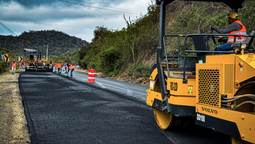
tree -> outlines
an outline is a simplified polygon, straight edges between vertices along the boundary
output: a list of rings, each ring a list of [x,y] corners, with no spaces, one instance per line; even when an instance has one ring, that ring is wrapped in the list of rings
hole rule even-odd
[[[126,39],[129,45],[130,51],[131,49],[132,55],[133,63],[137,62],[135,60],[135,44],[137,44],[138,40],[139,42],[138,33],[138,26],[137,28],[135,24],[131,22],[130,18],[129,16],[129,21],[127,21],[124,14],[123,15],[125,22],[126,20],[127,25],[127,29],[128,37]]]

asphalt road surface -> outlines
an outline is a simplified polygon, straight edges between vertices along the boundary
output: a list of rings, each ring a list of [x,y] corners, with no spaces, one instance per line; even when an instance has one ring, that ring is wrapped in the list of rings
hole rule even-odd
[[[32,143],[108,143],[143,143],[164,144],[179,143],[188,144],[193,143],[200,144],[229,143],[227,136],[213,133],[207,129],[195,125],[191,125],[186,128],[170,131],[163,131],[158,128],[153,115],[152,109],[144,103],[146,94],[138,94],[145,90],[135,91],[140,87],[137,85],[120,82],[103,79],[101,79],[107,81],[102,83],[102,85],[95,83],[95,84],[87,83],[81,78],[85,76],[85,80],[87,75],[75,72],[73,79],[68,78],[64,75],[59,75],[49,72],[25,72],[21,74],[19,81],[21,93],[23,101]],[[112,88],[119,84],[119,87],[114,89],[109,89],[106,83],[111,84]],[[75,79],[75,75],[80,77]],[[129,91],[122,90],[127,88]]]

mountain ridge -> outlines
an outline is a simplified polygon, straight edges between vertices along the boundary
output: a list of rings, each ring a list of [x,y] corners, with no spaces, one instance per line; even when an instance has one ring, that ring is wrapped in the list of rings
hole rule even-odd
[[[8,36],[0,35],[0,47],[3,47],[9,50],[15,51],[19,53],[23,52],[23,48],[28,48],[35,49],[42,52],[42,55],[45,55],[47,46],[48,43],[49,53],[49,55],[53,55],[58,56],[67,51],[80,49],[83,46],[90,44],[86,41],[81,39],[74,36],[71,36],[63,32],[54,30],[47,30],[35,31],[31,30],[28,32],[24,31],[21,35],[17,36],[7,35]]]

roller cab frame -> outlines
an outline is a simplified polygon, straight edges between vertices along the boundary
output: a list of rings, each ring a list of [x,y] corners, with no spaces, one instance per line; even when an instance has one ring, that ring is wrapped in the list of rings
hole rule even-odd
[[[247,37],[246,41],[232,44],[233,51],[210,51],[208,43],[208,37],[213,39],[219,37],[237,36],[238,35],[216,34],[208,34],[204,33],[200,34],[178,35],[165,35],[165,6],[175,0],[157,0],[156,2],[160,7],[160,17],[159,46],[157,49],[157,62],[151,68],[150,83],[150,87],[147,91],[147,98],[146,103],[153,108],[155,119],[159,127],[164,130],[178,127],[180,125],[184,125],[186,120],[195,119],[196,124],[213,130],[219,132],[229,135],[232,143],[255,143],[255,57],[254,50],[250,48],[255,32],[253,31],[248,35],[242,35]],[[165,37],[177,37],[177,49],[174,53],[178,56],[167,56],[165,41]],[[228,0],[212,0],[209,2],[222,2],[229,6],[233,11],[237,12],[238,8],[242,8],[243,0],[236,2]],[[192,38],[195,46],[195,50],[187,50],[186,42],[188,38]],[[179,38],[184,38],[184,46],[183,50],[184,56],[180,56]],[[196,57],[185,56],[187,52],[197,53]],[[171,63],[174,59],[178,63]],[[212,53],[217,53],[220,55],[212,55]]]
[[[43,59],[41,57],[41,53],[34,49],[29,49],[25,48],[24,51],[25,52],[29,54],[29,66],[26,66],[25,71],[37,71],[52,72],[53,70],[53,66],[52,62],[48,61],[49,60]],[[36,65],[34,65],[34,61],[38,61],[38,64]],[[36,59],[35,57],[36,55]]]

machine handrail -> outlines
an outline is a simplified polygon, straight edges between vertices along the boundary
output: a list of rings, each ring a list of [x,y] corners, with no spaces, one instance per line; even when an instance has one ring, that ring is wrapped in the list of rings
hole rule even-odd
[[[179,53],[180,49],[179,44],[179,37],[186,37],[186,35],[181,35],[171,34],[167,34],[163,36],[163,42],[165,53],[165,58],[167,66],[168,76],[169,77],[170,76],[168,63],[168,59],[165,43],[165,38],[168,37],[177,37],[177,41],[178,53],[178,59],[179,57]],[[174,56],[171,58],[175,59]]]
[[[236,38],[236,37],[240,35],[234,34],[205,34],[201,33],[199,34],[195,34],[183,35],[171,34],[167,34],[163,36],[163,41],[165,57],[164,57],[166,62],[168,74],[168,78],[170,76],[168,62],[168,58],[171,58],[167,56],[166,46],[165,39],[167,37],[177,37],[178,56],[177,58],[179,58],[180,53],[179,38],[181,37],[185,37],[184,42],[184,66],[183,70],[184,70],[183,78],[183,82],[185,83],[187,82],[185,78],[186,64],[186,54],[187,52],[202,53],[216,53],[227,54],[234,53],[234,51],[210,51],[192,50],[186,50],[187,44],[186,46],[187,39],[188,37],[197,36],[214,36],[216,38],[220,38],[225,37],[234,36],[234,43]],[[255,36],[249,35],[243,35],[241,36],[248,37],[255,37]],[[172,58],[174,59],[175,59],[174,55]]]
[[[189,50],[186,50],[186,46],[187,40],[188,37],[197,36],[234,36],[234,44],[235,42],[236,36],[240,36],[236,34],[188,34],[190,35],[186,35],[184,42],[184,66],[183,71],[184,69],[183,74],[183,83],[187,83],[187,81],[185,77],[186,63],[186,52],[189,52]],[[241,35],[244,37],[252,37],[254,38],[255,36],[249,35]],[[211,53],[216,52],[214,51],[207,51]],[[196,51],[198,50],[193,50]],[[233,53],[232,51],[231,53]],[[217,52],[218,54],[218,51]]]

